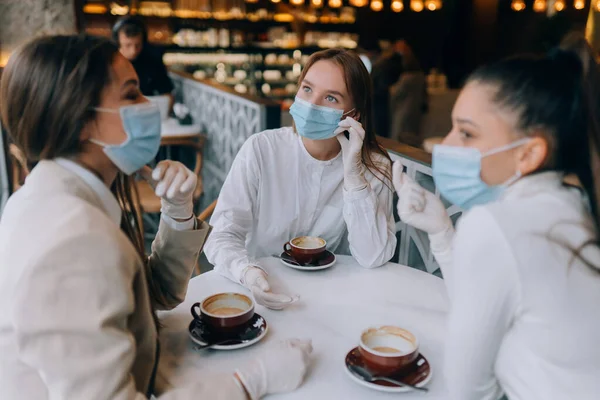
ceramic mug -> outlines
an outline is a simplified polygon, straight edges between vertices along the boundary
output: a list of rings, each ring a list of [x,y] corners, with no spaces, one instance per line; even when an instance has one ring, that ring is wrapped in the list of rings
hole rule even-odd
[[[307,264],[312,263],[320,259],[324,254],[326,250],[326,242],[323,238],[308,236],[300,236],[302,237],[297,237],[284,244],[283,246],[285,253],[300,263]]]
[[[191,308],[191,313],[195,319],[200,319],[216,331],[226,332],[230,332],[238,329],[251,320],[254,315],[254,301],[249,297],[240,293],[219,293],[208,297],[201,302],[195,303]],[[200,313],[196,312],[199,307]]]
[[[405,329],[393,326],[382,326],[369,328],[361,333],[359,351],[366,364],[372,372],[379,374],[389,375],[399,371],[411,365],[417,359],[419,352],[419,344],[416,336],[409,331]]]

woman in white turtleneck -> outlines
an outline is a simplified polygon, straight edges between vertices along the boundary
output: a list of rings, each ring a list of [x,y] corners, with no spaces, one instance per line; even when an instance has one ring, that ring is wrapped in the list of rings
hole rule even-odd
[[[440,200],[403,174],[400,163],[394,166],[394,184],[399,195],[398,212],[403,221],[429,233],[432,251],[442,268],[451,303],[446,344],[444,376],[452,400],[494,400],[506,395],[510,400],[600,399],[600,347],[597,342],[600,329],[600,254],[598,244],[600,177],[598,148],[600,144],[597,64],[584,39],[572,37],[560,48],[541,58],[525,57],[512,58],[481,68],[472,75],[457,101],[453,111],[453,128],[442,144],[433,150],[433,172],[435,183],[443,196],[466,211],[457,226],[456,233]],[[564,174],[575,174],[581,181],[584,191],[563,184]]]

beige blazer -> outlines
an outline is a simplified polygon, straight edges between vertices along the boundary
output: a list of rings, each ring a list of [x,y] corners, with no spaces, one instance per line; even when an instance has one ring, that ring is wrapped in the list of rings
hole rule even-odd
[[[3,400],[16,399],[141,399],[147,397],[157,359],[157,334],[151,312],[151,299],[142,262],[131,243],[107,213],[95,192],[76,175],[52,161],[42,161],[34,168],[23,187],[10,198],[0,221],[0,396]],[[149,259],[153,276],[167,300],[165,304],[156,304],[157,309],[171,309],[183,301],[196,259],[209,233],[209,226],[201,221],[199,230],[177,231],[161,222]],[[230,374],[207,384],[200,383],[165,394],[163,399],[244,399],[244,393]]]

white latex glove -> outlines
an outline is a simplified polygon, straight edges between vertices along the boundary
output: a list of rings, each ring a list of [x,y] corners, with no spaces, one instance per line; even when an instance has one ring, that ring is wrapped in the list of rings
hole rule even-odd
[[[453,228],[452,223],[448,215],[445,207],[440,199],[432,193],[419,185],[403,172],[403,164],[399,161],[395,161],[393,167],[393,183],[399,198],[397,205],[397,210],[400,218],[403,222],[416,228],[424,231],[431,235],[437,234]]]
[[[312,344],[310,340],[304,340],[292,339],[280,343],[276,346],[265,351],[255,360],[246,366],[237,370],[236,373],[252,400],[257,400],[268,394],[289,392],[299,387],[303,380],[308,367],[310,355],[312,352]]]
[[[255,300],[259,304],[271,309],[280,310],[292,304],[298,300],[298,296],[293,297],[283,294],[279,294],[271,292],[270,286],[267,280],[267,275],[262,269],[253,266],[249,266],[244,273],[242,282],[244,286],[251,290]]]
[[[181,163],[176,161],[169,160],[165,160],[160,162],[149,175],[149,167],[143,168],[139,173],[147,180],[151,179],[156,195],[161,198],[161,212],[166,215],[174,219],[190,219],[193,215],[193,193],[196,187],[197,181],[196,175]]]
[[[364,189],[368,184],[364,176],[365,167],[362,161],[362,149],[365,136],[365,132],[361,124],[357,121],[350,117],[347,117],[338,123],[338,128],[334,131],[342,149],[342,153],[344,169],[344,186],[347,191],[356,191]],[[347,131],[350,135],[348,140],[343,133]]]

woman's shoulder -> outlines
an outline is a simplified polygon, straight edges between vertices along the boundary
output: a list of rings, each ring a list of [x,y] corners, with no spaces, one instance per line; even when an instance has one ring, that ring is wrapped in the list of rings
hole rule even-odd
[[[289,148],[298,142],[297,137],[292,127],[282,127],[282,128],[267,130],[251,135],[245,142],[240,151],[241,155],[249,152],[255,155],[276,151],[282,148]]]
[[[281,128],[267,130],[254,134],[247,140],[262,145],[269,143],[285,143],[297,140],[297,136],[294,131],[292,127],[281,127]]]

